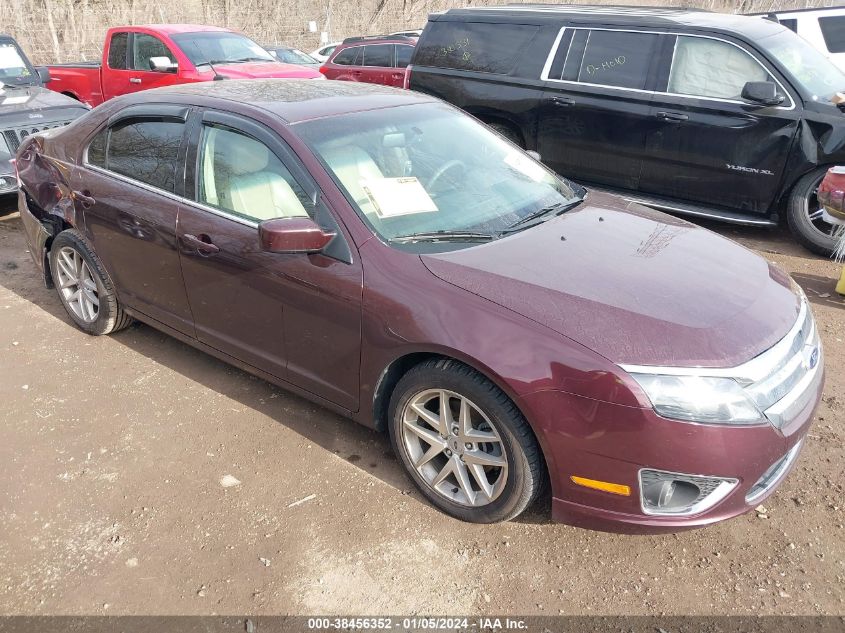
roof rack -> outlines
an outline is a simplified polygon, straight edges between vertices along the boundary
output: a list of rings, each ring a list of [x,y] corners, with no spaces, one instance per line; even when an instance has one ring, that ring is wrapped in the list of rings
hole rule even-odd
[[[364,41],[384,39],[395,40],[416,40],[416,38],[400,35],[370,35],[366,36],[346,37],[342,42],[344,44]]]

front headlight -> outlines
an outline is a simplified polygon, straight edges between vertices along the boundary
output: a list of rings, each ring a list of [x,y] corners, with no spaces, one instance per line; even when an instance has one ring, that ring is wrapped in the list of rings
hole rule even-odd
[[[765,421],[764,415],[742,388],[734,379],[717,377],[684,376],[632,373],[631,375],[643,389],[650,400],[656,413],[664,417],[678,420],[708,423],[731,424],[750,424]]]

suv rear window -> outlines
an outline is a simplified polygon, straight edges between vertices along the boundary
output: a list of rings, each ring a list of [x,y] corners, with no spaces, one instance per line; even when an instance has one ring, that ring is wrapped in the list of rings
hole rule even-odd
[[[589,35],[578,75],[579,82],[635,89],[645,89],[649,70],[655,51],[659,35],[649,33],[592,30]]]
[[[840,53],[845,52],[845,16],[829,16],[825,17],[820,17],[818,21],[827,48],[830,53]]]
[[[415,65],[501,74],[506,74],[511,71],[518,54],[537,32],[539,27],[530,25],[450,22],[430,22],[418,47],[413,60]]]

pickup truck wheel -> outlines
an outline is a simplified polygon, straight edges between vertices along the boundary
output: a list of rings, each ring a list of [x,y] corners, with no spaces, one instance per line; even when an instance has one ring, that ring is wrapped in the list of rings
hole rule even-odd
[[[400,380],[392,395],[390,406],[391,417],[389,427],[393,448],[405,470],[426,498],[441,510],[461,520],[477,523],[492,523],[512,519],[524,511],[537,497],[545,481],[545,465],[539,446],[524,417],[512,401],[490,381],[465,365],[454,360],[438,359],[424,362],[408,371]]]
[[[87,241],[76,230],[70,229],[62,232],[53,240],[49,255],[51,274],[60,299],[68,314],[80,330],[92,335],[102,335],[111,333],[127,327],[133,320],[121,309],[113,285],[102,264]]]
[[[827,257],[831,255],[835,247],[836,241],[833,235],[835,227],[823,220],[821,208],[817,199],[818,188],[828,169],[824,167],[807,174],[796,183],[788,199],[787,219],[789,228],[796,240],[809,250],[817,254]]]
[[[509,125],[501,123],[488,123],[488,126],[493,130],[514,144],[521,148],[525,149],[525,144],[519,132]]]

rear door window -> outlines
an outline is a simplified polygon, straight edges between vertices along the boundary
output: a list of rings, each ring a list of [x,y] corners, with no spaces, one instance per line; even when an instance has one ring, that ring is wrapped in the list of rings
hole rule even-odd
[[[109,47],[108,66],[113,69],[127,69],[127,47],[128,33],[122,32],[112,35]]]
[[[841,16],[834,16],[820,17],[818,21],[827,48],[830,53],[840,53],[845,52],[845,15]]]
[[[359,65],[371,67],[392,67],[393,49],[393,45],[389,44],[381,44],[379,45],[368,45],[364,47],[363,64],[359,61]]]
[[[445,21],[430,23],[421,42],[417,46],[415,65],[500,74],[506,74],[511,71],[518,55],[537,33],[539,27],[533,25],[450,22]]]
[[[180,172],[179,149],[183,138],[184,122],[177,120],[160,118],[125,119],[112,126],[107,133],[99,133],[88,147],[88,163],[101,167],[131,179],[171,193],[175,192],[177,177]]]
[[[771,76],[755,59],[742,49],[727,42],[701,37],[678,36],[669,79],[668,93],[731,100],[740,100],[744,85],[748,82],[772,81]]]
[[[594,30],[589,33],[577,77],[578,82],[634,89],[644,89],[647,83],[649,71],[656,52],[659,35],[651,33]]]

